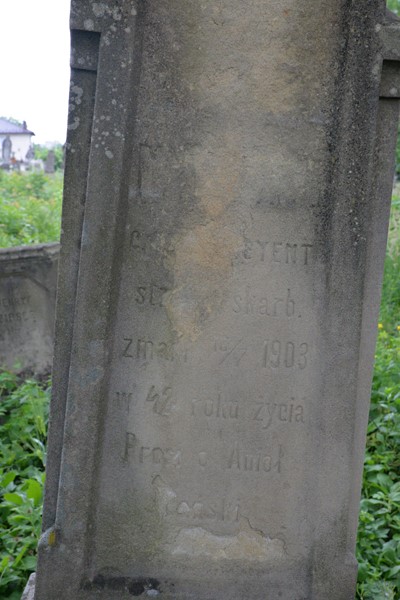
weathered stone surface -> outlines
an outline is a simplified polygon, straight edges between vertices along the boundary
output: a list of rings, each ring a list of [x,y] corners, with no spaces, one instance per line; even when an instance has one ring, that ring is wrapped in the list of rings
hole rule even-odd
[[[59,244],[44,244],[46,245],[29,246],[5,249],[0,249],[0,365],[19,371],[31,371],[37,374],[50,373],[52,362],[57,274]]]
[[[399,25],[385,17],[383,4],[373,1],[346,3],[334,0],[309,3],[256,0],[109,2],[72,1],[72,76],[53,398],[44,529],[40,547],[36,600],[104,600],[159,596],[169,600],[348,600],[354,596],[356,569],[354,550],[365,433],[389,205],[398,109]]]
[[[22,596],[20,600],[34,600],[35,588],[35,584],[36,574],[32,573],[28,581]]]

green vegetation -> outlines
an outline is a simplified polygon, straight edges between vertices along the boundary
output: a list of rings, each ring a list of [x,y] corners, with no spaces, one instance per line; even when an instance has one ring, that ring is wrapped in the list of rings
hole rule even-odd
[[[400,198],[396,193],[393,197],[389,234],[389,241],[385,264],[385,271],[372,392],[359,527],[357,553],[359,568],[358,599],[363,600],[394,600],[400,598],[400,284]]]
[[[399,15],[400,15],[400,0],[387,0],[387,7],[396,14]]]
[[[36,549],[40,534],[42,497],[44,480],[45,447],[49,398],[49,388],[42,387],[38,382],[31,380],[20,382],[15,375],[3,371],[0,375],[0,552],[0,598],[4,600],[20,600],[22,591],[29,575],[36,567]]]
[[[0,170],[0,247],[6,247],[58,241],[60,234],[60,225],[62,198],[62,175],[58,173],[52,177],[41,173],[8,173]]]
[[[400,439],[400,334],[396,329],[392,332],[381,329],[379,333],[369,422],[359,526],[357,553],[359,564],[359,598],[367,600],[399,599],[400,589]]]

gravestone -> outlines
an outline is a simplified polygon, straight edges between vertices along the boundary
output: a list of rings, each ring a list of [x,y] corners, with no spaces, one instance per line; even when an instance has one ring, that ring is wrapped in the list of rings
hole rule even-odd
[[[166,600],[346,600],[354,597],[357,567],[354,552],[370,386],[393,169],[400,90],[399,26],[378,2],[240,0],[147,2],[72,0],[72,66],[52,404],[46,495],[35,600],[122,600],[160,596]]]
[[[54,150],[49,150],[45,163],[44,168],[45,173],[50,174],[54,174],[55,170],[55,155]]]
[[[55,305],[59,244],[44,244],[42,245],[0,249],[0,366],[20,372],[31,372],[38,375],[51,373],[54,333]]]
[[[2,163],[6,165],[10,163],[11,159],[12,142],[9,136],[8,136],[3,140],[2,145]]]

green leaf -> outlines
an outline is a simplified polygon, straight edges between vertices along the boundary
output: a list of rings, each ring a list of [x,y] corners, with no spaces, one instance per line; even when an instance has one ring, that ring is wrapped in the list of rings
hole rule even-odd
[[[3,488],[7,488],[15,479],[17,475],[18,474],[14,471],[10,471],[4,475],[1,479],[0,482],[0,486]]]
[[[393,481],[387,474],[383,473],[378,473],[377,478],[377,482],[381,485],[383,489],[388,490],[390,489],[393,484]]]
[[[22,505],[24,501],[22,496],[18,493],[12,492],[14,493],[7,493],[3,496],[6,501],[16,505]]]
[[[389,547],[390,548],[385,549],[382,555],[382,559],[383,558],[390,563],[396,563],[397,559],[395,550],[393,548]]]
[[[23,567],[25,569],[28,571],[34,571],[36,567],[37,561],[36,556],[25,556],[22,561]]]
[[[24,488],[27,484],[26,494],[28,498],[33,500],[35,506],[39,506],[40,503],[42,499],[42,488],[40,484],[35,480],[34,479],[30,479],[26,481]]]
[[[13,562],[13,566],[14,568],[19,564],[26,552],[29,548],[31,544],[29,543],[31,542],[27,542],[18,554]]]
[[[389,578],[393,578],[394,577],[398,574],[400,573],[400,564],[390,569],[390,570],[388,574]]]
[[[0,562],[0,572],[3,572],[5,568],[7,568],[8,565],[11,559],[11,557],[9,556],[4,556]]]
[[[358,572],[358,580],[359,582],[363,582],[366,581],[368,574],[368,564],[364,562],[365,563],[359,563]]]

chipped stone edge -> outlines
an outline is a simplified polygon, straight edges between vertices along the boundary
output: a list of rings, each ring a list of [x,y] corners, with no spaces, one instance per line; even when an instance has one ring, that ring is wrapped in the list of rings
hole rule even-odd
[[[21,600],[34,600],[35,592],[36,574],[35,572],[30,575],[30,576],[27,583],[23,593],[21,597]]]
[[[0,248],[0,261],[16,260],[45,257],[50,257],[58,254],[60,250],[60,245],[57,241],[53,243],[49,243],[25,246],[19,246],[7,248]]]

